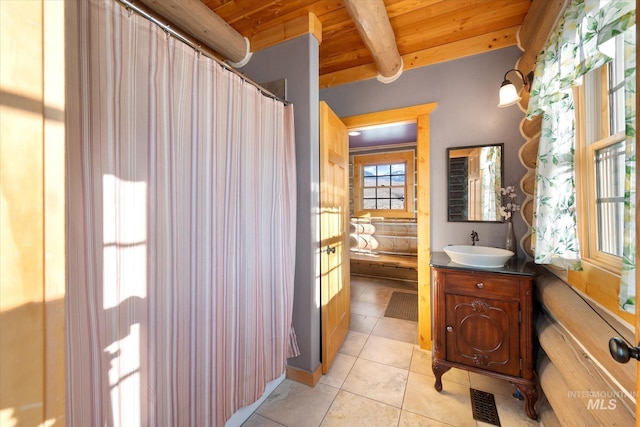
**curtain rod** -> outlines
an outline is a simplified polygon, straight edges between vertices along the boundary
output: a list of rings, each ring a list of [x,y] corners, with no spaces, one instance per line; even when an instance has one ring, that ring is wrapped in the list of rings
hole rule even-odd
[[[115,0],[131,12],[132,11],[159,26],[162,30],[191,47],[197,52],[213,60],[223,68],[235,74],[244,81],[256,87],[261,94],[280,102],[286,106],[291,103],[280,98],[264,88],[260,85],[232,67],[215,57],[212,51],[190,40],[188,37],[164,23],[154,16],[128,0]]]

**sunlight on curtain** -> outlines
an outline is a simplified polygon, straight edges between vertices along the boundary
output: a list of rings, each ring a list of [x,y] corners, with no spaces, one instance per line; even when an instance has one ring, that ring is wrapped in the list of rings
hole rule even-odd
[[[76,71],[78,84],[69,86],[68,184],[67,417],[68,425],[139,426],[155,425],[220,426],[240,408],[252,404],[262,395],[268,382],[280,377],[285,371],[290,342],[295,256],[295,167],[293,107],[263,96],[255,87],[165,33],[149,21],[128,12],[112,0],[75,1],[77,38],[73,41],[80,63]]]
[[[106,376],[110,392],[111,411],[109,415],[116,425],[122,425],[131,419],[140,419],[141,382],[140,373],[141,340],[139,322],[136,318],[143,309],[141,304],[147,296],[147,234],[147,198],[145,182],[130,182],[109,174],[104,174],[102,183],[103,207],[102,223],[103,249],[102,313],[105,317],[105,323],[117,327],[105,329],[108,344],[104,349],[104,356],[111,362]]]
[[[532,245],[537,263],[549,263],[575,269],[581,268],[576,226],[574,170],[575,133],[573,98],[571,88],[584,74],[612,60],[605,53],[605,44],[618,34],[625,33],[626,56],[633,52],[633,60],[628,56],[626,73],[627,120],[626,127],[628,153],[626,161],[627,171],[627,181],[630,185],[635,173],[635,73],[635,36],[632,41],[630,34],[635,34],[635,0],[574,0],[569,6],[536,63],[535,78],[531,92],[527,116],[543,115],[536,176]],[[625,195],[625,240],[623,276],[623,292],[634,292],[635,286],[630,281],[634,277],[635,263],[635,234],[634,207],[635,193],[628,188]]]

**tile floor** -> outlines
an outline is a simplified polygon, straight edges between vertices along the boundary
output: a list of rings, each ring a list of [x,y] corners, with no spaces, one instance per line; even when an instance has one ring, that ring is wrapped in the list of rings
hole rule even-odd
[[[425,426],[492,426],[473,419],[469,387],[493,393],[502,426],[537,426],[538,423],[528,418],[524,412],[524,403],[512,397],[514,389],[509,383],[460,370],[454,369],[443,375],[443,390],[440,394],[434,390],[434,378],[431,369],[431,352],[420,349],[417,343],[417,323],[384,317],[385,309],[393,291],[416,292],[415,287],[404,282],[351,276],[351,329],[329,373],[321,378],[318,384],[313,388],[285,379],[242,426],[249,427],[386,426],[400,427]]]

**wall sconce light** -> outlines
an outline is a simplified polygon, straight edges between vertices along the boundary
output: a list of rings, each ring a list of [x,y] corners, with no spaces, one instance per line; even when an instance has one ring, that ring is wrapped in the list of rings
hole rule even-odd
[[[511,69],[506,72],[499,93],[499,102],[498,107],[503,108],[514,104],[518,102],[522,99],[519,95],[514,84],[509,79],[508,81],[507,76],[510,72],[515,71],[520,77],[523,83],[523,88],[530,92],[534,74],[532,70],[525,78],[522,72],[516,69]]]

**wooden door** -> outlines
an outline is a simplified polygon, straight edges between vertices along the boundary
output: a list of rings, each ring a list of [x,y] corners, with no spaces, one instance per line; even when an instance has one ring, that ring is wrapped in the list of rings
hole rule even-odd
[[[326,103],[320,102],[320,186],[321,284],[321,324],[322,346],[322,364],[323,374],[328,372],[338,351],[344,340],[349,329],[350,319],[350,301],[348,241],[349,197],[348,166],[349,162],[347,129],[345,125],[331,110]]]

